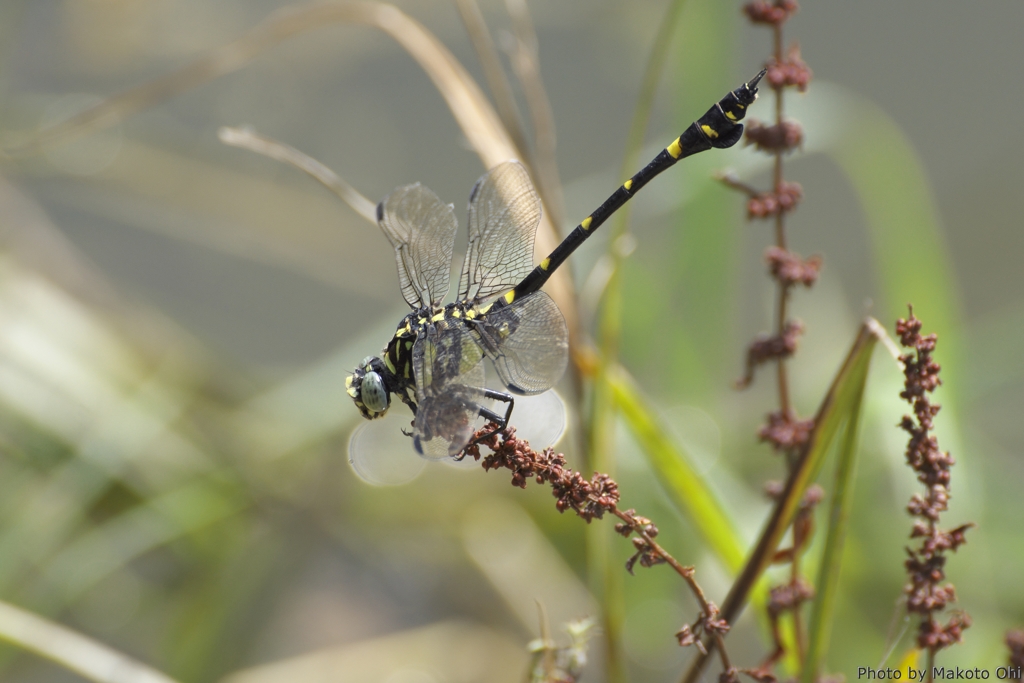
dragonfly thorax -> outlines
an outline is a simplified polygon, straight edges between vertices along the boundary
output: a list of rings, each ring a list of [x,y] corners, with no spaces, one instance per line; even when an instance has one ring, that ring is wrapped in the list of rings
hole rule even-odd
[[[466,315],[467,307],[458,303],[450,304],[441,310],[422,308],[411,312],[401,320],[394,335],[382,352],[380,357],[371,356],[363,359],[346,380],[347,391],[364,417],[371,420],[383,417],[390,406],[391,394],[395,394],[415,412],[417,408],[412,350],[418,337],[424,334],[427,327],[447,318],[460,318]]]

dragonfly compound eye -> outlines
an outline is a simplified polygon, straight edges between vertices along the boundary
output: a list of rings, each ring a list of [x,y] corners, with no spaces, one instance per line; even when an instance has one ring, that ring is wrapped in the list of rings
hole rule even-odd
[[[390,398],[383,381],[378,373],[371,371],[366,373],[362,380],[360,393],[362,402],[366,408],[373,415],[370,417],[380,417],[389,409]]]
[[[382,417],[390,406],[390,397],[380,373],[374,369],[374,363],[381,363],[378,359],[367,357],[354,370],[346,379],[346,391],[359,409],[363,417],[370,420]]]

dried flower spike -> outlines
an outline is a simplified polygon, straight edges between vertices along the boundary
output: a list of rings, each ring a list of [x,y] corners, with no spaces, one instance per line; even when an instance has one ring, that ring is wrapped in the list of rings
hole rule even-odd
[[[941,407],[930,402],[929,396],[942,383],[939,374],[941,367],[931,358],[937,342],[936,334],[921,336],[922,322],[914,316],[911,307],[909,318],[897,320],[896,331],[903,346],[912,350],[899,358],[904,366],[905,384],[900,396],[913,406],[914,416],[904,416],[899,424],[910,436],[906,452],[907,463],[917,474],[917,479],[926,487],[925,495],[914,494],[906,509],[916,518],[909,537],[921,540],[919,546],[906,548],[908,557],[905,563],[909,581],[905,588],[908,612],[922,615],[917,640],[918,647],[928,651],[930,659],[940,650],[961,641],[963,630],[971,625],[970,617],[965,613],[953,613],[944,625],[935,616],[956,600],[955,587],[949,583],[944,584],[946,552],[955,550],[965,542],[965,531],[974,524],[967,524],[948,531],[940,528],[937,523],[942,512],[947,510],[949,498],[950,469],[955,462],[949,454],[940,450],[935,436],[931,434],[934,419]]]
[[[614,526],[617,533],[631,539],[635,551],[625,565],[630,574],[638,562],[643,568],[666,563],[685,581],[703,610],[697,623],[676,635],[682,643],[690,640],[685,630],[692,628],[697,639],[696,646],[704,652],[698,636],[705,633],[715,642],[726,670],[730,670],[722,636],[729,630],[729,623],[720,616],[717,606],[707,599],[694,577],[695,572],[693,566],[683,566],[654,540],[659,530],[651,520],[636,514],[632,508],[624,511],[618,508],[619,495],[617,483],[606,474],[596,473],[587,481],[580,473],[567,468],[564,455],[555,453],[549,448],[539,453],[533,450],[526,441],[517,438],[513,426],[502,427],[492,423],[478,431],[463,454],[481,462],[485,470],[504,468],[513,472],[512,484],[523,489],[529,479],[550,484],[559,512],[571,509],[588,522],[607,513],[615,515],[621,521]],[[488,448],[492,454],[481,457],[480,446]]]

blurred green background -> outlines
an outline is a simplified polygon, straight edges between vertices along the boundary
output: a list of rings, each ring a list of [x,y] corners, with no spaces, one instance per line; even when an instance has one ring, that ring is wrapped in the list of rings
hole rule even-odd
[[[535,599],[543,601],[553,627],[596,609],[587,589],[583,522],[557,513],[544,489],[512,490],[504,474],[432,466],[411,485],[381,489],[361,483],[347,466],[346,441],[359,416],[344,392],[344,376],[361,357],[378,351],[403,313],[390,249],[378,231],[312,181],[290,168],[217,142],[219,126],[249,124],[320,159],[375,202],[398,185],[422,181],[463,215],[470,186],[484,170],[429,79],[397,44],[371,29],[332,25],[305,33],[259,56],[245,68],[179,95],[88,138],[0,168],[0,599],[65,624],[184,681],[388,681],[392,683],[522,679],[526,642],[538,633]],[[957,458],[946,524],[979,523],[947,571],[975,625],[940,662],[993,668],[1004,663],[1003,630],[1024,623],[1024,542],[1020,537],[1024,387],[1024,236],[1017,219],[1024,139],[1010,130],[1022,105],[1024,5],[1014,2],[864,2],[807,3],[785,29],[816,74],[807,96],[789,95],[786,111],[806,125],[805,150],[787,161],[787,177],[804,186],[805,201],[788,222],[791,249],[825,255],[824,275],[812,292],[796,291],[792,309],[808,329],[791,371],[797,409],[811,415],[866,314],[890,328],[911,300],[927,331],[940,331],[940,443]],[[742,394],[733,390],[751,336],[769,328],[774,294],[761,262],[769,227],[745,222],[741,198],[710,181],[712,170],[730,167],[763,187],[768,163],[747,148],[697,157],[658,180],[634,201],[632,223],[637,245],[625,268],[622,360],[702,465],[749,541],[755,537],[768,508],[759,487],[782,466],[756,439],[757,425],[776,404],[771,371]],[[0,132],[26,131],[174,69],[241,35],[285,3],[262,0],[6,0],[0,6]],[[666,4],[565,0],[530,4],[538,35],[540,66],[554,115],[567,218],[574,224],[614,188],[642,72]],[[848,676],[881,661],[901,593],[909,520],[902,509],[917,485],[902,462],[900,376],[891,359],[879,352],[869,383],[856,493],[829,667]],[[682,14],[647,136],[646,159],[727,91],[757,72],[770,49],[769,33],[746,25],[738,3],[690,0]],[[671,635],[697,611],[681,583],[662,566],[625,579],[624,653],[633,680],[676,681],[687,657]],[[710,599],[721,601],[730,579],[662,492],[637,448],[622,429],[616,451],[624,505],[658,521],[667,549],[697,570]],[[483,82],[453,3],[410,0],[397,5],[423,23]],[[83,680],[48,661],[0,646],[0,679],[22,682]],[[748,610],[729,641],[733,660],[752,667],[767,648]],[[570,262],[580,288],[607,244],[600,232]],[[480,3],[499,46],[510,24],[501,2]],[[600,641],[584,680],[603,681]],[[769,120],[772,98],[766,91],[751,116]],[[614,562],[625,561],[632,547],[622,539],[611,546]]]

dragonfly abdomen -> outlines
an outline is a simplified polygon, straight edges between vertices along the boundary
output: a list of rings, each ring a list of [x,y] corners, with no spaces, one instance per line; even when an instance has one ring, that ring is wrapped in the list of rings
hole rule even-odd
[[[540,289],[560,265],[616,211],[651,180],[683,158],[714,148],[727,148],[736,144],[742,136],[743,126],[739,121],[744,118],[748,106],[756,100],[758,83],[764,75],[764,70],[749,82],[730,92],[687,128],[640,171],[627,180],[587,217],[533,270],[518,284],[495,303],[499,308]]]

